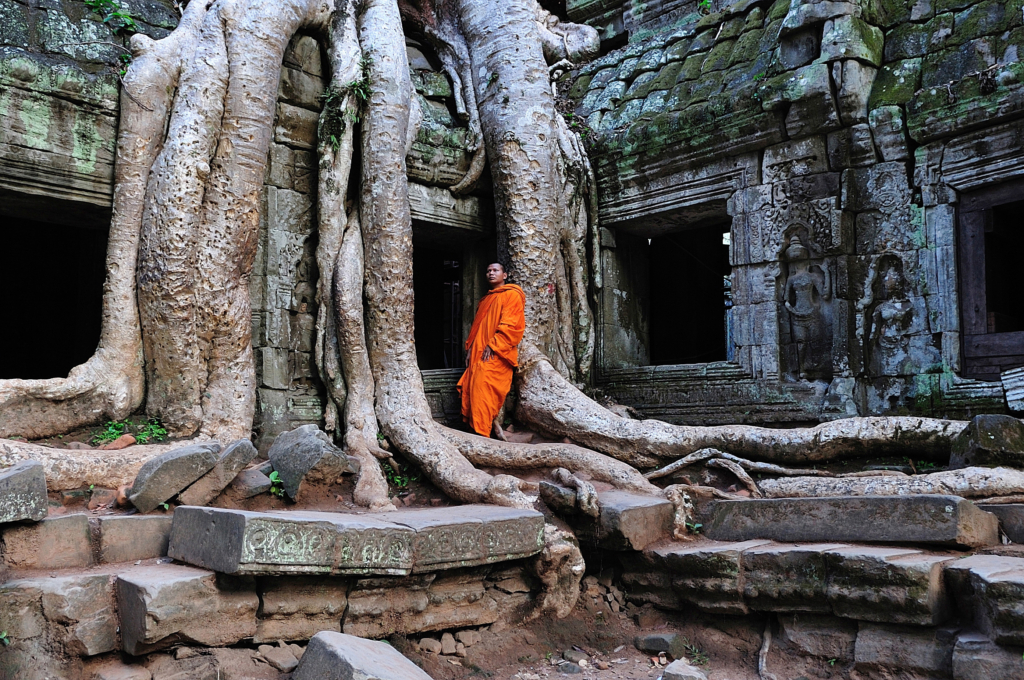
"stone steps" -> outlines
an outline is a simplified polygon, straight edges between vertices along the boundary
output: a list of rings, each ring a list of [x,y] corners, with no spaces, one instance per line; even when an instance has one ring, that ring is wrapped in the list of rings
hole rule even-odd
[[[980,509],[971,502],[957,496],[935,495],[913,495],[909,496],[850,496],[827,498],[756,499],[737,501],[717,501],[712,504],[703,534],[714,540],[741,541],[756,539],[797,542],[825,542],[830,541],[896,544],[927,544],[946,547],[969,548],[999,544],[999,521],[995,516]]]

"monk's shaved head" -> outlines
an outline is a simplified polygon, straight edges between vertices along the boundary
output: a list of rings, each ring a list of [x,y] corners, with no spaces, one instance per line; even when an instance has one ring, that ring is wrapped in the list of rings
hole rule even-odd
[[[491,289],[494,289],[504,285],[508,277],[505,267],[500,263],[491,263],[487,268],[485,276]]]

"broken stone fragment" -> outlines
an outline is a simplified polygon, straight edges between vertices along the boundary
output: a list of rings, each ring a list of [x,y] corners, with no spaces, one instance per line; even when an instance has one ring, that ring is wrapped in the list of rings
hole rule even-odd
[[[456,633],[455,637],[457,641],[463,643],[468,648],[473,646],[481,641],[481,636],[479,632],[474,630],[464,630]]]
[[[47,515],[47,489],[43,465],[39,461],[27,460],[18,463],[0,472],[0,523],[28,520],[39,521]]]
[[[686,662],[682,659],[677,659],[671,663],[664,669],[663,674],[664,680],[707,680],[707,676],[702,671]]]
[[[357,468],[340,449],[335,446],[328,435],[322,431],[314,423],[280,434],[267,453],[274,470],[279,473],[285,493],[293,500],[298,500],[303,483],[333,482],[340,474],[350,474],[356,472]]]
[[[456,642],[454,637],[451,633],[447,632],[442,635],[441,642],[441,653],[445,655],[454,655],[456,652]]]
[[[441,653],[442,647],[441,642],[435,638],[424,638],[420,640],[419,645],[420,650],[427,653],[436,654]]]
[[[990,414],[974,416],[966,429],[954,440],[950,460],[950,467],[954,469],[973,466],[989,466],[1002,465],[1015,468],[1024,468],[1024,422],[1011,416]]]
[[[388,644],[330,631],[319,632],[312,638],[293,676],[293,680],[368,680],[375,677],[384,680],[431,680],[427,674]]]
[[[206,505],[213,501],[257,455],[257,450],[248,439],[243,439],[235,442],[226,447],[221,454],[215,466],[179,495],[179,502],[185,505]]]
[[[146,462],[140,470],[132,487],[129,499],[141,513],[150,512],[193,483],[217,464],[220,445],[214,441],[171,450]]]
[[[272,482],[267,475],[257,468],[241,471],[234,479],[231,483],[231,488],[243,499],[249,498],[269,491],[272,486]]]
[[[286,673],[293,671],[298,665],[299,661],[294,655],[288,647],[276,647],[268,645],[260,645],[258,650],[262,656],[270,665],[279,670]]]
[[[635,637],[634,646],[640,651],[651,654],[665,653],[674,659],[680,659],[684,658],[685,649],[683,640],[677,633],[653,633]]]

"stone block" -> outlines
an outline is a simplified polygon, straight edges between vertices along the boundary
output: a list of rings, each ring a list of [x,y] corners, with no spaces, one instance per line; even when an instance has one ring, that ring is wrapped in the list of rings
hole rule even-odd
[[[922,64],[922,58],[914,58],[885,64],[879,71],[874,81],[869,99],[869,108],[876,108],[882,106],[903,106],[913,98],[920,85]]]
[[[231,489],[242,499],[249,498],[269,491],[272,486],[272,483],[268,476],[258,469],[251,469],[241,471],[230,484]]]
[[[872,110],[869,115],[869,122],[875,145],[885,162],[904,161],[908,159],[909,155],[903,115],[903,110],[897,106],[884,106]]]
[[[828,60],[848,59],[857,60],[876,67],[882,64],[884,37],[881,30],[856,17],[848,15],[828,20],[824,25],[821,50],[821,57]]]
[[[838,110],[844,124],[849,125],[868,123],[868,103],[873,83],[878,70],[855,60],[848,60],[833,64],[833,76],[838,86],[837,97]]]
[[[799,653],[807,656],[848,662],[853,659],[855,644],[858,632],[857,622],[826,615],[802,614],[780,615],[778,618],[781,630],[781,640]]]
[[[140,512],[145,513],[152,511],[197,480],[216,465],[221,447],[217,442],[210,442],[188,446],[166,452],[151,459],[144,464],[137,475],[128,498]]]
[[[824,173],[828,171],[825,138],[818,136],[787,142],[765,149],[763,163],[763,182],[768,184],[786,180],[796,176]]]
[[[767,539],[786,542],[814,542],[837,541],[880,543],[912,543],[974,548],[998,543],[998,522],[995,517],[980,510],[970,502],[956,496],[920,495],[915,496],[854,496],[823,498],[762,499],[738,501],[716,501],[712,507],[712,517],[705,527],[705,533],[711,539],[721,541],[741,541],[753,539]]]
[[[1024,412],[1024,368],[1015,368],[1002,372],[1000,377],[1006,396],[1007,405],[1010,411],[1017,413]]]
[[[257,450],[247,438],[230,444],[221,452],[220,457],[214,467],[185,490],[179,494],[179,502],[185,505],[206,505],[215,499],[231,482],[257,455]]]
[[[347,605],[348,581],[344,579],[317,577],[290,577],[286,578],[259,578],[257,583],[260,599],[255,643],[265,642],[307,640],[319,632],[326,630],[340,631],[341,621]]]
[[[0,524],[24,520],[40,521],[46,516],[48,503],[45,475],[43,465],[36,460],[26,460],[0,471]]]
[[[281,69],[281,76],[279,86],[278,99],[302,108],[318,112],[321,108],[320,97],[324,90],[323,80],[319,77],[311,75],[299,69],[286,67]]]
[[[789,34],[779,41],[779,56],[780,64],[786,69],[795,69],[811,63],[820,55],[820,33],[814,29],[806,29]]]
[[[861,672],[874,670],[904,673],[920,673],[930,678],[939,677],[948,677],[952,668],[953,637],[948,631],[881,625],[861,622],[855,648],[855,668]]]
[[[750,608],[759,611],[802,612],[832,612],[826,597],[827,574],[824,554],[826,550],[844,547],[838,544],[768,544],[747,549],[740,555],[744,581],[744,596]]]
[[[607,491],[599,494],[600,515],[596,522],[591,517],[582,517],[573,524],[578,525],[577,536],[581,542],[595,544],[605,549],[642,551],[647,545],[668,538],[671,534],[674,511],[672,504],[663,498],[642,495],[619,491]]]
[[[74,514],[44,519],[35,525],[7,527],[2,534],[3,548],[1,552],[5,565],[18,569],[54,569],[91,566],[94,562],[88,516],[84,514]]]
[[[274,141],[283,144],[296,148],[311,150],[316,146],[319,113],[282,102],[277,104],[277,113],[274,132]]]
[[[211,508],[179,507],[175,512],[168,553],[173,559],[228,574],[292,573],[296,574],[365,573],[405,575],[413,568],[413,530],[367,514],[292,512],[261,513]]]
[[[299,499],[303,483],[333,483],[340,475],[354,472],[354,468],[346,455],[333,444],[330,437],[314,424],[309,424],[278,435],[268,453],[269,459],[280,476],[285,493],[293,500]]]
[[[0,629],[7,631],[11,641],[24,643],[34,640],[47,641],[70,654],[78,656],[91,656],[111,651],[116,648],[118,622],[114,606],[113,589],[108,574],[76,574],[68,576],[28,578],[9,581],[0,587]]]
[[[107,516],[98,518],[99,556],[100,563],[110,563],[131,562],[166,556],[172,521],[172,516],[147,516],[131,515],[129,516]]]
[[[277,389],[288,389],[291,385],[291,376],[288,364],[288,349],[273,347],[262,347],[258,349],[259,371],[262,386]]]
[[[839,616],[867,621],[919,625],[936,625],[947,619],[951,610],[942,575],[942,567],[955,558],[941,555],[928,555],[912,549],[852,546],[830,550],[825,553],[828,575],[826,595],[834,613]]]
[[[976,466],[994,466],[1003,465],[1015,468],[1024,468],[1024,422],[1011,416],[994,414],[982,414],[974,417],[953,442],[950,460],[950,468],[957,468]]]
[[[446,575],[422,574],[400,579],[394,578],[365,579],[358,581],[350,592],[343,631],[362,637],[382,638],[394,633],[409,634],[486,625],[516,614],[512,603],[529,600],[529,595],[505,596],[500,607],[494,596],[495,592],[485,588],[483,571],[469,570]]]
[[[734,543],[704,542],[694,545],[683,545],[675,544],[653,549],[650,554],[656,565],[672,574],[672,587],[681,599],[691,602],[703,611],[710,613],[746,614],[748,609],[743,597],[744,585],[740,557],[745,550],[763,545],[768,541],[748,541]]]
[[[1006,645],[1024,645],[1024,559],[991,555],[976,555],[947,564],[946,579],[956,599],[960,612],[979,630],[987,635],[996,643]]]
[[[1024,543],[1024,504],[987,504],[980,502],[976,504],[980,509],[994,515],[999,519],[1001,531],[1014,543]]]
[[[134,657],[177,644],[193,644],[209,646],[226,646],[256,635],[256,614],[259,602],[255,592],[218,587],[217,575],[212,572],[179,565],[148,565],[134,568],[118,574],[115,587],[120,621],[123,650]]]
[[[1009,648],[998,646],[986,637],[976,633],[963,633],[957,637],[952,656],[952,672],[954,680],[1018,680],[1024,676],[1024,652],[1019,648]]]
[[[375,679],[398,680],[430,680],[430,676],[406,658],[389,644],[360,638],[336,632],[322,632],[314,636],[303,655],[292,677],[296,680],[371,680]]]

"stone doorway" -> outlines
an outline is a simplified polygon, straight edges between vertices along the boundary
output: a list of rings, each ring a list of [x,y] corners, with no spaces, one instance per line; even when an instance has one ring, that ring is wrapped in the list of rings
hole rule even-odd
[[[20,215],[0,215],[0,237],[5,255],[0,270],[0,312],[5,330],[0,336],[0,379],[46,379],[67,376],[71,368],[85,362],[95,351],[100,335],[103,287],[106,271],[107,226],[100,227],[91,219],[75,220],[73,214],[62,224],[32,220]],[[36,208],[38,214],[49,214],[55,211],[44,203]]]
[[[694,364],[728,360],[728,331],[727,327],[728,311],[731,305],[729,250],[729,224],[724,223],[658,236],[649,240],[650,342],[650,365]]]
[[[462,303],[463,254],[461,249],[415,247],[414,252],[414,266],[413,281],[415,300],[415,340],[420,370],[460,368],[464,366]]]

